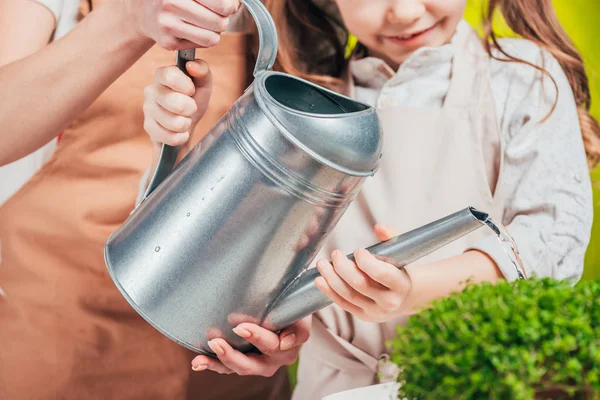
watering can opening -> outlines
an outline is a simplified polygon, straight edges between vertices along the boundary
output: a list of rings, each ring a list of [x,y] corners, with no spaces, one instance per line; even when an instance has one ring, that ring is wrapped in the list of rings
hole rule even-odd
[[[369,109],[368,106],[349,99],[308,83],[305,81],[289,76],[276,74],[268,76],[265,80],[265,87],[268,93],[274,101],[285,107],[291,108],[293,110],[311,114],[326,115],[346,114],[363,111]]]

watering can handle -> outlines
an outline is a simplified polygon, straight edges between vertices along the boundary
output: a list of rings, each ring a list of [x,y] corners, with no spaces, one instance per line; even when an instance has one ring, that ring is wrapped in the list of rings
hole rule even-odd
[[[260,0],[241,0],[252,16],[258,28],[259,40],[259,52],[254,72],[254,76],[256,77],[272,68],[276,59],[278,47],[278,39],[275,24],[271,16]],[[143,201],[168,177],[175,165],[179,151],[179,147],[175,147],[164,144],[163,143],[157,165],[143,197]],[[183,50],[177,52],[177,65],[179,69],[189,76],[185,67],[187,62],[195,59],[195,49]]]
[[[180,148],[178,147],[163,144],[161,150],[157,165],[143,197],[144,200],[162,183],[171,172],[175,164]],[[186,63],[195,59],[195,49],[177,51],[177,67],[188,76],[190,76],[186,69]]]
[[[259,50],[254,72],[255,77],[271,69],[275,63],[278,49],[278,38],[275,23],[268,11],[260,0],[241,0],[252,16],[257,26],[259,38]]]

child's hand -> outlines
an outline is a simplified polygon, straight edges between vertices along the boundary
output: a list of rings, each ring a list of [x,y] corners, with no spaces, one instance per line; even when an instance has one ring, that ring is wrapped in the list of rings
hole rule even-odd
[[[301,345],[309,339],[312,317],[309,316],[284,329],[279,335],[254,324],[244,323],[237,326],[234,330],[236,334],[255,346],[263,354],[244,354],[234,349],[224,339],[214,339],[209,342],[209,347],[219,357],[219,361],[203,355],[197,356],[192,362],[193,371],[202,371],[207,369],[221,374],[256,375],[271,377],[278,371],[281,366],[293,364],[297,358]]]
[[[316,264],[322,276],[315,280],[315,284],[322,291],[336,304],[346,311],[367,322],[385,322],[403,314],[403,303],[412,287],[412,283],[409,274],[403,269],[399,269],[392,265],[381,261],[364,249],[359,249],[354,254],[356,262],[349,260],[340,250],[336,250],[330,255],[334,265],[323,259]],[[375,232],[380,240],[387,240],[396,235],[393,229],[376,225]]]
[[[175,66],[162,67],[157,70],[154,81],[151,85],[145,88],[144,115],[144,128],[152,140],[157,146],[164,143],[173,146],[180,146],[188,141],[191,133],[208,108],[212,87],[212,76],[208,64],[201,60],[196,60],[187,63],[186,67],[193,80],[187,76]]]

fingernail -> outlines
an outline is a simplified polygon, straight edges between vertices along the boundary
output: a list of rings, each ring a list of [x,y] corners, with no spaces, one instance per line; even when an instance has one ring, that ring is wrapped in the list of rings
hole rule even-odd
[[[233,328],[233,332],[239,336],[243,338],[248,338],[251,336],[251,332],[245,329],[240,327],[235,327],[237,328]]]
[[[221,345],[216,342],[213,340],[212,340],[208,342],[209,347],[219,356],[221,356],[225,354],[225,352]]]
[[[324,260],[319,260],[317,264],[317,267],[321,269],[325,268],[326,264],[326,261]]]
[[[186,65],[188,71],[196,77],[201,77],[207,74],[209,70],[209,67],[207,63],[203,62],[193,61],[189,61]]]
[[[208,366],[205,364],[197,364],[199,365],[194,365],[192,366],[192,370],[198,372],[206,370]]]
[[[296,341],[296,336],[295,334],[291,334],[289,335],[284,337],[281,341],[280,345],[280,349],[283,351],[290,349],[293,347]]]

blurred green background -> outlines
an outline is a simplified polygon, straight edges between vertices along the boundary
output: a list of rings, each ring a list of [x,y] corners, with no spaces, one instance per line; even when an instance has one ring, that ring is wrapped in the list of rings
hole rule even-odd
[[[582,54],[590,81],[592,92],[592,114],[600,120],[600,0],[554,0],[553,3],[562,24]],[[600,279],[600,225],[600,188],[594,188],[595,200],[595,220],[590,245],[588,249],[584,274],[584,279]],[[482,12],[486,0],[467,0],[468,5],[465,17],[476,28],[481,28]],[[497,31],[505,35],[510,35],[509,31],[499,19],[497,26]],[[597,168],[592,174],[593,179],[599,183],[595,186],[600,187],[600,168]]]

